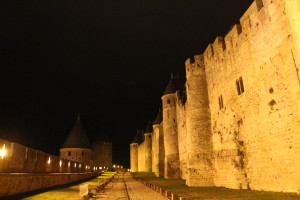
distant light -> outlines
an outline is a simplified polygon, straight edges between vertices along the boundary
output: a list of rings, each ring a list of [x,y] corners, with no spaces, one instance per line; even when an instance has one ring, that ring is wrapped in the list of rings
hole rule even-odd
[[[3,159],[6,153],[5,143],[4,145],[3,143],[3,146],[0,152],[0,155],[2,159]]]
[[[84,167],[87,169],[88,167],[89,166]]]
[[[120,167],[123,168],[123,166]]]
[[[113,165],[113,168],[117,167],[115,166],[117,165]]]
[[[50,155],[47,163],[50,164],[51,164],[51,160]]]
[[[76,167],[76,162],[74,165],[75,169]]]
[[[79,164],[79,168],[81,168],[81,164]]]
[[[61,168],[62,166],[62,160],[60,160],[59,165]]]
[[[68,163],[68,167],[70,167],[70,160]]]
[[[102,167],[99,168],[102,170]]]

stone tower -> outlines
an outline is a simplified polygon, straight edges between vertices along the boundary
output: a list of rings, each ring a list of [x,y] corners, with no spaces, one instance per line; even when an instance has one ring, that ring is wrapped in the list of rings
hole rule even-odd
[[[150,121],[145,131],[144,136],[145,153],[145,171],[148,172],[152,172],[152,133],[153,131],[152,124]]]
[[[165,154],[165,158],[164,177],[168,179],[173,178],[180,178],[180,166],[179,159],[178,140],[177,125],[176,112],[176,91],[180,85],[180,80],[172,75],[167,87],[162,97],[163,113],[163,128],[164,136]]]
[[[113,168],[112,167],[112,144],[109,139],[104,130],[104,125],[103,127],[102,125],[101,130],[96,142],[94,143],[93,144],[93,149],[94,155],[93,153],[94,166],[109,169]]]
[[[164,176],[164,157],[165,159],[164,150],[164,146],[163,129],[163,125],[162,121],[163,119],[162,112],[160,109],[159,112],[153,124],[152,146],[152,172],[154,172],[156,176]]]
[[[188,186],[214,186],[213,167],[213,152],[212,139],[210,115],[207,86],[206,80],[205,69],[202,55],[197,55],[193,59],[189,59],[185,62],[187,78],[186,86],[187,94],[187,104],[188,104],[186,113],[187,135],[187,169],[188,167],[186,182]]]
[[[80,114],[78,114],[78,118],[70,132],[60,150],[60,157],[63,158],[67,159],[72,161],[79,162],[89,165],[93,165],[92,154],[92,149],[91,149],[89,141],[85,131],[81,123],[80,118]]]
[[[140,132],[141,131],[137,131],[137,133],[130,145],[130,168],[132,172],[138,172],[138,150],[139,142],[140,144],[142,140]]]

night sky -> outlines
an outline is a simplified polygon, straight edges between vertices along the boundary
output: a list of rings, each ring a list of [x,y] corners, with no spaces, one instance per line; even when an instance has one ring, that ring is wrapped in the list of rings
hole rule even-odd
[[[171,72],[178,73],[184,77],[184,63],[186,59],[205,50],[208,44],[213,42],[217,35],[225,35],[233,24],[238,23],[239,19],[253,1],[251,0],[99,0],[57,0],[29,1],[7,1],[1,4],[0,11],[0,138],[15,142],[56,155],[73,125],[79,112],[90,141],[94,140],[100,132],[102,124],[113,143],[113,162],[129,167],[129,145],[138,129],[145,129],[149,120],[154,120],[161,104],[161,96],[169,80]]]

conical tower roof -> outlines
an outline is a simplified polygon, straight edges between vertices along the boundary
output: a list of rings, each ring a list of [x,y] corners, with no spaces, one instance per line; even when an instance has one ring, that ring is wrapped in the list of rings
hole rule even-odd
[[[143,136],[144,138],[143,133],[143,131],[139,130],[137,130],[137,134],[136,135],[131,143],[138,143],[139,144],[143,142]]]
[[[153,131],[153,125],[151,121],[149,121],[149,123],[145,131],[145,133],[152,133]]]
[[[160,108],[157,116],[153,124],[154,125],[158,125],[162,122],[163,118],[163,115],[161,110]]]
[[[183,82],[179,77],[180,76],[174,77],[173,74],[171,74],[171,78],[163,94],[163,96],[168,94],[172,94],[174,93],[182,86]]]
[[[65,141],[62,147],[63,148],[85,148],[90,149],[90,144],[88,138],[84,129],[81,123],[80,119],[80,115],[79,113],[78,118],[70,132]]]

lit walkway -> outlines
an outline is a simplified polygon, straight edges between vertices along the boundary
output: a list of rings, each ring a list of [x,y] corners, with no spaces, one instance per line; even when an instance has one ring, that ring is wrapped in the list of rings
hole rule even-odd
[[[104,191],[101,192],[96,195],[96,199],[99,200],[103,199],[108,200],[128,200],[129,198],[133,200],[167,200],[167,198],[156,192],[155,192],[141,183],[137,181],[132,177],[131,173],[128,172],[124,174],[122,172],[115,176],[114,180],[109,184],[107,186]]]

